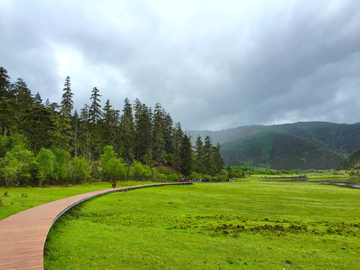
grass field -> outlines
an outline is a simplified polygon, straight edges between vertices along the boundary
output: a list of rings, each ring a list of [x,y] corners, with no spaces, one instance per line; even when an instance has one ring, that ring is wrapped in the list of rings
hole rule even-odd
[[[114,193],[99,197],[84,203],[61,218],[50,232],[46,248],[45,269],[117,269],[360,269],[360,190],[311,183],[269,182],[253,179],[242,182],[222,183],[200,183],[189,186],[165,186]]]
[[[43,188],[26,188],[18,187],[14,188],[8,187],[0,187],[0,220],[17,213],[39,205],[60,199],[84,193],[111,188],[111,183],[105,182],[92,182],[86,184],[67,187],[56,186]],[[148,184],[151,182],[118,182],[116,187]]]

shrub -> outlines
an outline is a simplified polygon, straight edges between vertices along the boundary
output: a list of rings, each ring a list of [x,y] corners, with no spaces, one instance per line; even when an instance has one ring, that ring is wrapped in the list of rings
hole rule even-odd
[[[176,174],[171,174],[167,175],[167,180],[170,181],[175,181],[180,180],[180,176]]]

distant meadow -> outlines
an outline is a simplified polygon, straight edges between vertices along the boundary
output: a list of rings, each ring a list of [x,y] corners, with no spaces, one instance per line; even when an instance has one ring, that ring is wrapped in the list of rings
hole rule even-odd
[[[45,269],[83,269],[84,265],[89,269],[342,269],[357,269],[360,264],[360,227],[359,190],[319,184],[315,183],[272,182],[257,178],[229,183],[197,183],[191,186],[166,186],[113,193],[90,200],[72,210],[57,221],[48,236],[45,251]]]

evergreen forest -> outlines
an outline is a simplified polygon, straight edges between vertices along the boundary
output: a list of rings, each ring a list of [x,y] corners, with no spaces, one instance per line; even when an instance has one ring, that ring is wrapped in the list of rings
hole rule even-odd
[[[220,144],[213,145],[210,137],[206,136],[204,140],[198,135],[196,144],[192,147],[190,135],[183,131],[180,122],[174,123],[171,117],[158,102],[153,109],[137,99],[132,104],[127,97],[122,110],[114,109],[108,99],[102,107],[100,90],[96,87],[92,89],[89,101],[80,111],[74,110],[73,93],[69,75],[65,79],[61,103],[50,102],[48,98],[44,103],[40,94],[33,95],[21,77],[12,83],[5,67],[0,67],[0,185],[13,186],[31,186],[76,184],[91,180],[121,181],[126,180],[177,181],[183,176],[191,178],[205,178],[220,177],[224,166],[224,162],[220,153]]]

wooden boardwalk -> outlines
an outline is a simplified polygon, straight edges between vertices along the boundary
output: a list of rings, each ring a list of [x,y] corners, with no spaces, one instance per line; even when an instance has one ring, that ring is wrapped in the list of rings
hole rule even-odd
[[[86,200],[109,193],[126,190],[148,187],[168,185],[189,184],[192,183],[163,183],[159,184],[153,184],[118,188],[98,191],[82,194],[41,205],[16,214],[6,218],[0,221],[0,270],[21,269],[43,269],[43,251],[48,232],[53,224],[61,215],[74,206]]]

